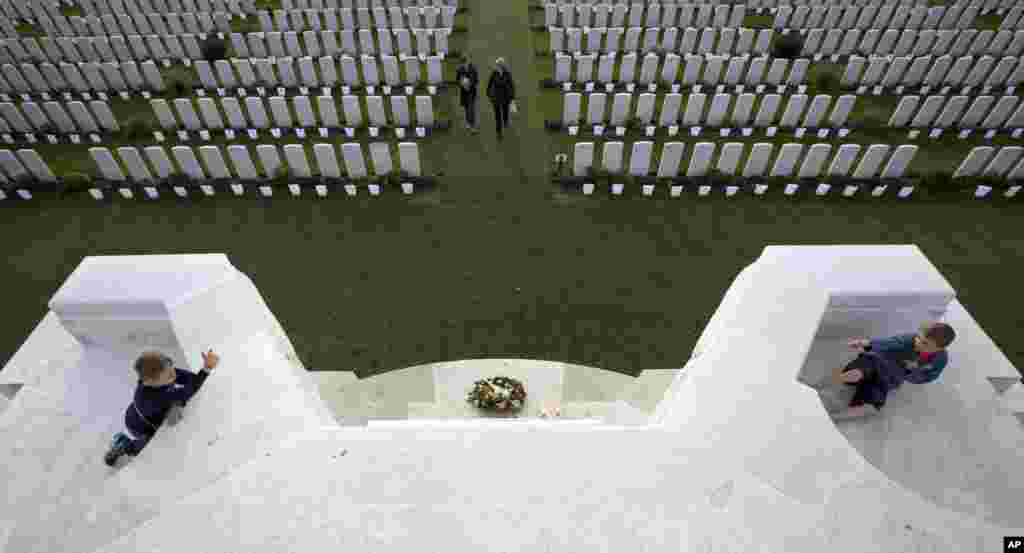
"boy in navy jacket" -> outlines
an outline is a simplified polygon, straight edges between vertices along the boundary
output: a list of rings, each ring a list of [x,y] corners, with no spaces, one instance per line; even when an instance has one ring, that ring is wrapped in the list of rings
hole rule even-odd
[[[121,455],[135,456],[142,450],[165,420],[173,426],[181,417],[180,410],[201,387],[210,373],[219,364],[219,357],[211,350],[202,355],[204,363],[203,369],[197,374],[175,368],[170,358],[156,351],[145,352],[135,361],[134,368],[139,377],[132,404],[127,407],[125,414],[126,432],[120,432],[115,435],[112,448],[106,455],[104,460],[108,466],[113,466]]]
[[[888,392],[900,386],[903,381],[920,384],[931,382],[938,378],[948,363],[947,347],[955,338],[955,332],[948,324],[936,322],[924,323],[919,334],[905,334],[883,339],[853,339],[848,342],[849,347],[861,354],[845,367],[834,369],[831,382],[856,389],[847,411],[841,410],[831,413],[836,420],[878,413],[884,405]]]

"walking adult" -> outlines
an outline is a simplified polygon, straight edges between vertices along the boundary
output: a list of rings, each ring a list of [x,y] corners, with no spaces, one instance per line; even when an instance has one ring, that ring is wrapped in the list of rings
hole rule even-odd
[[[503,58],[498,58],[495,62],[495,69],[490,77],[487,88],[487,93],[494,108],[497,134],[500,140],[503,135],[503,128],[509,127],[509,114],[515,99],[515,91],[513,79],[506,63]]]
[[[467,129],[473,133],[478,132],[478,127],[476,119],[476,102],[479,78],[477,70],[473,64],[468,54],[464,57],[464,62],[457,68],[456,75],[456,80],[459,84],[460,98],[460,103],[463,107],[465,111]]]

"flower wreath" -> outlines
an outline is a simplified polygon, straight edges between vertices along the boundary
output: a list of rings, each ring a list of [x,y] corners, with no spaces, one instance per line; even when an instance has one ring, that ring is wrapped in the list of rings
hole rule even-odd
[[[498,376],[475,382],[467,397],[468,402],[479,408],[496,411],[507,411],[521,409],[525,402],[527,395],[523,384],[517,380],[502,376]]]

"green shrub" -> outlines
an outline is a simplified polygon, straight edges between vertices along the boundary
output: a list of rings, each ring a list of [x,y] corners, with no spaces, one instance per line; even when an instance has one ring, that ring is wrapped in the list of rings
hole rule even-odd
[[[772,57],[787,59],[793,59],[801,56],[804,45],[804,38],[798,33],[792,32],[787,35],[781,35],[777,37],[772,46]]]
[[[835,93],[840,87],[840,81],[835,74],[826,71],[818,75],[816,79],[815,84],[818,90],[818,93]]]
[[[148,121],[143,119],[137,119],[128,123],[123,129],[123,131],[126,137],[133,140],[145,140],[152,137],[152,127]]]
[[[82,192],[87,190],[92,187],[93,183],[92,177],[86,174],[80,173],[69,173],[62,177],[63,188],[65,193]]]
[[[205,60],[211,62],[225,59],[227,55],[228,45],[226,40],[219,38],[215,34],[211,34],[201,43],[201,52]]]
[[[172,83],[171,89],[175,94],[176,96],[181,97],[188,95],[189,87],[183,80],[177,80]]]

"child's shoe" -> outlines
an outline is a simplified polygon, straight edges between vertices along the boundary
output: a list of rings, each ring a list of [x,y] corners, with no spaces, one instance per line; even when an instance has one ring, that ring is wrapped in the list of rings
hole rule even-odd
[[[114,436],[112,446],[103,459],[108,466],[114,466],[119,458],[123,455],[127,453],[127,449],[128,445],[131,441],[129,437],[120,431]]]

